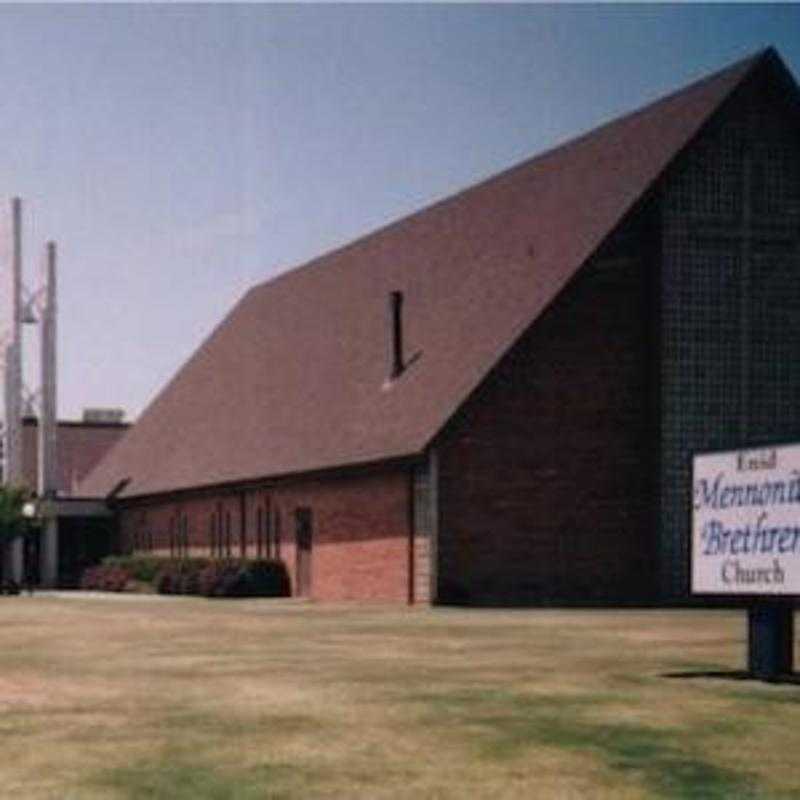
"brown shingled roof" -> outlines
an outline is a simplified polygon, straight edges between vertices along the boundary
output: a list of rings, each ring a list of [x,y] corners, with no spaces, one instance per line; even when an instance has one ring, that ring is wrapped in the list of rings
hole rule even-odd
[[[122,495],[130,497],[420,454],[518,336],[532,323],[737,86],[763,61],[777,57],[769,50],[744,61],[347,246],[250,290],[145,411],[138,422],[78,488],[86,496],[105,496],[122,479],[131,478]],[[388,388],[387,297],[391,290],[403,290],[406,352],[420,357]]]
[[[115,443],[122,437],[129,427],[127,423],[97,423],[61,420],[58,424],[57,436],[58,492],[63,495],[71,495],[78,484],[94,467]],[[34,418],[28,417],[23,420],[23,472],[25,485],[35,489],[38,482],[38,421]]]

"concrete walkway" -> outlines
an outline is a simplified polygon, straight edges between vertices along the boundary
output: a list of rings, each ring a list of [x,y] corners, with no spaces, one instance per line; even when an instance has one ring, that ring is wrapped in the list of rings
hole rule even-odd
[[[35,589],[32,597],[40,597],[50,599],[68,599],[81,600],[90,599],[117,600],[121,599],[130,600],[141,600],[147,602],[156,600],[177,599],[186,599],[190,596],[178,595],[166,595],[153,593],[119,592],[111,592],[76,590],[57,590]],[[19,596],[29,596],[24,589]]]

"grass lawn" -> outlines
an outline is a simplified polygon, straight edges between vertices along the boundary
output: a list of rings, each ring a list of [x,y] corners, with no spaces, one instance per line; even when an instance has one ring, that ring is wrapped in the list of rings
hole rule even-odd
[[[169,800],[281,798],[721,798],[800,798],[800,688],[714,679],[667,678],[669,671],[740,669],[745,658],[743,613],[719,611],[487,611],[308,605],[291,601],[209,601],[201,599],[123,596],[44,597],[0,599],[0,798],[162,798]]]

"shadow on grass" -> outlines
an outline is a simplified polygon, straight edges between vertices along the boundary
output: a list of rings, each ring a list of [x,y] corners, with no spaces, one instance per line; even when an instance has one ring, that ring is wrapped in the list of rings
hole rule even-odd
[[[495,691],[491,692],[458,692],[426,698],[432,711],[426,716],[426,722],[447,726],[451,731],[455,725],[476,744],[482,757],[495,760],[517,756],[530,746],[551,747],[594,756],[613,770],[641,782],[653,796],[683,800],[761,800],[769,797],[749,774],[716,765],[702,758],[693,745],[721,733],[731,733],[724,724],[698,730],[661,730],[634,724],[604,724],[581,719],[581,711],[597,703],[625,702],[625,697],[602,695],[533,698]]]
[[[744,670],[686,670],[666,673],[660,677],[669,678],[687,679],[694,678],[719,679],[737,681],[751,681],[766,682],[774,684],[800,685],[800,673],[793,673],[781,675],[768,679],[758,678],[748,671]]]

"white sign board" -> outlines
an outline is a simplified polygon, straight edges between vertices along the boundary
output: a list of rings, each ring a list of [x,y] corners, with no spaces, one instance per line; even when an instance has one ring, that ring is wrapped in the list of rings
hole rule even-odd
[[[800,595],[800,444],[694,455],[693,463],[692,556],[692,593],[701,594],[754,595]]]

